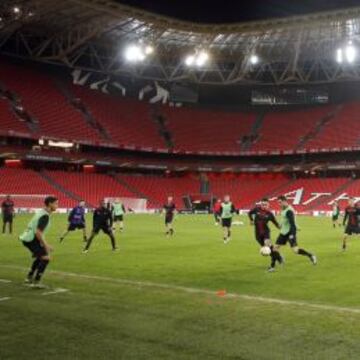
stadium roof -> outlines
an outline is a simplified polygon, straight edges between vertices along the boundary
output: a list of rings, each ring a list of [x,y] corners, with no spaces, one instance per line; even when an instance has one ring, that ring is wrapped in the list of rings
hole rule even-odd
[[[251,84],[317,83],[360,79],[360,63],[355,55],[350,64],[346,61],[336,61],[336,52],[351,45],[354,51],[360,42],[360,7],[291,17],[232,24],[202,24],[178,20],[137,9],[108,0],[20,0],[15,3],[11,0],[3,0],[0,5],[0,51],[5,54],[41,61],[62,64],[72,67],[112,74],[121,74],[141,78],[171,82],[182,80],[199,83],[218,84],[244,83]],[[153,54],[137,64],[127,62],[122,53],[126,46],[133,43],[150,45],[154,48]],[[206,51],[210,60],[202,67],[186,66],[184,58],[197,51]],[[250,61],[255,54],[258,61]]]

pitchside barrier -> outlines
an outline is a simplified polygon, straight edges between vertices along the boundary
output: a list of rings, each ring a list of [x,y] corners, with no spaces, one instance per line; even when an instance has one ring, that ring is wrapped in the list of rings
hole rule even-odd
[[[52,194],[0,194],[0,204],[4,201],[7,195],[10,195],[15,205],[15,213],[30,213],[42,208],[43,208],[45,197]],[[105,197],[105,202],[114,203],[116,199],[119,199],[124,205],[127,211],[131,213],[156,213],[160,211],[160,209],[147,209],[147,199],[122,197]],[[312,210],[314,211],[301,212],[297,212],[298,215],[319,216],[332,216],[332,211],[326,211]],[[189,214],[193,213],[198,214],[208,214],[209,210],[199,210],[179,209],[179,212],[183,214]],[[71,208],[61,207],[61,201],[58,211],[60,213],[67,213]],[[239,209],[239,215],[247,215],[250,209]],[[279,211],[275,211],[275,215],[279,215]],[[294,207],[296,211],[296,205]],[[1,213],[1,206],[0,211]]]
[[[0,204],[4,201],[7,195],[10,195],[14,202],[15,208],[15,213],[29,213],[34,212],[39,209],[43,208],[44,204],[44,199],[52,194],[0,194]],[[117,198],[124,204],[125,208],[131,212],[138,213],[144,213],[149,212],[147,208],[147,199],[132,198],[120,197],[106,197],[104,200],[107,202],[113,203]],[[58,212],[61,213],[67,213],[71,208],[63,207],[60,201]],[[0,210],[1,213],[1,207]]]

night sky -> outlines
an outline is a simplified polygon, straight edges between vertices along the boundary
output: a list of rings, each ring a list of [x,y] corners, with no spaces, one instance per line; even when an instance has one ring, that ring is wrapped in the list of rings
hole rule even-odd
[[[282,17],[310,13],[316,11],[324,11],[355,6],[360,6],[360,0],[262,0],[240,0],[234,1],[224,0],[222,1],[206,0],[128,0],[114,0],[122,3],[138,7],[153,12],[178,18],[184,20],[201,22],[222,23],[237,22],[266,19],[274,17]]]

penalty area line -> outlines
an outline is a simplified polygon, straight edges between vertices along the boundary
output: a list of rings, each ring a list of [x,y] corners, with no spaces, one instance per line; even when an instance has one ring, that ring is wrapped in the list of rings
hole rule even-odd
[[[214,296],[218,296],[218,291],[174,285],[170,284],[131,280],[111,277],[75,273],[62,271],[53,270],[48,272],[51,274],[78,279],[92,280],[125,285],[134,286],[142,288],[151,288],[156,289],[174,290],[192,294],[198,294]],[[255,301],[261,303],[284,305],[300,307],[306,307],[310,309],[314,309],[324,311],[331,311],[345,313],[360,314],[360,308],[345,307],[341,306],[313,303],[305,301],[290,300],[252,295],[237,293],[225,293],[221,298],[229,298],[250,301]],[[23,271],[27,269],[22,267],[10,265],[0,265],[0,267],[11,269],[21,270]]]
[[[0,279],[0,283],[10,283],[13,281],[5,279]]]
[[[45,296],[57,294],[64,293],[69,291],[68,289],[60,288],[55,288],[54,290],[48,291],[41,294],[43,296]]]
[[[11,297],[0,297],[0,302],[6,301],[11,299]]]
[[[67,277],[72,277],[77,279],[81,279],[101,281],[105,281],[111,283],[147,288],[145,287],[179,291],[187,293],[217,296],[218,292],[213,290],[180,286],[168,284],[143,281],[139,281],[108,277],[84,274],[80,274],[61,271],[49,271],[51,273]],[[225,293],[224,298],[231,298],[266,303],[271,304],[290,305],[298,307],[305,307],[325,311],[348,312],[346,313],[360,314],[360,308],[342,307],[333,305],[319,304],[302,301],[280,299],[235,293]]]

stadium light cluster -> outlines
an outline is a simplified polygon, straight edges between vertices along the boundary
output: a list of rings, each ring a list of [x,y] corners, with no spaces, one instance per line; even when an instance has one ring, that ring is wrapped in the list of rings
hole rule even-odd
[[[351,64],[355,61],[357,54],[356,48],[353,46],[352,41],[349,41],[347,45],[345,47],[339,48],[337,49],[336,54],[336,61],[340,64],[346,62],[350,64]]]
[[[124,52],[125,59],[129,62],[135,63],[144,61],[147,57],[153,53],[154,51],[153,47],[150,45],[134,44],[127,46]]]
[[[185,58],[185,64],[189,67],[193,66],[200,67],[204,66],[208,61],[209,59],[209,54],[205,51],[202,51],[189,55]]]

